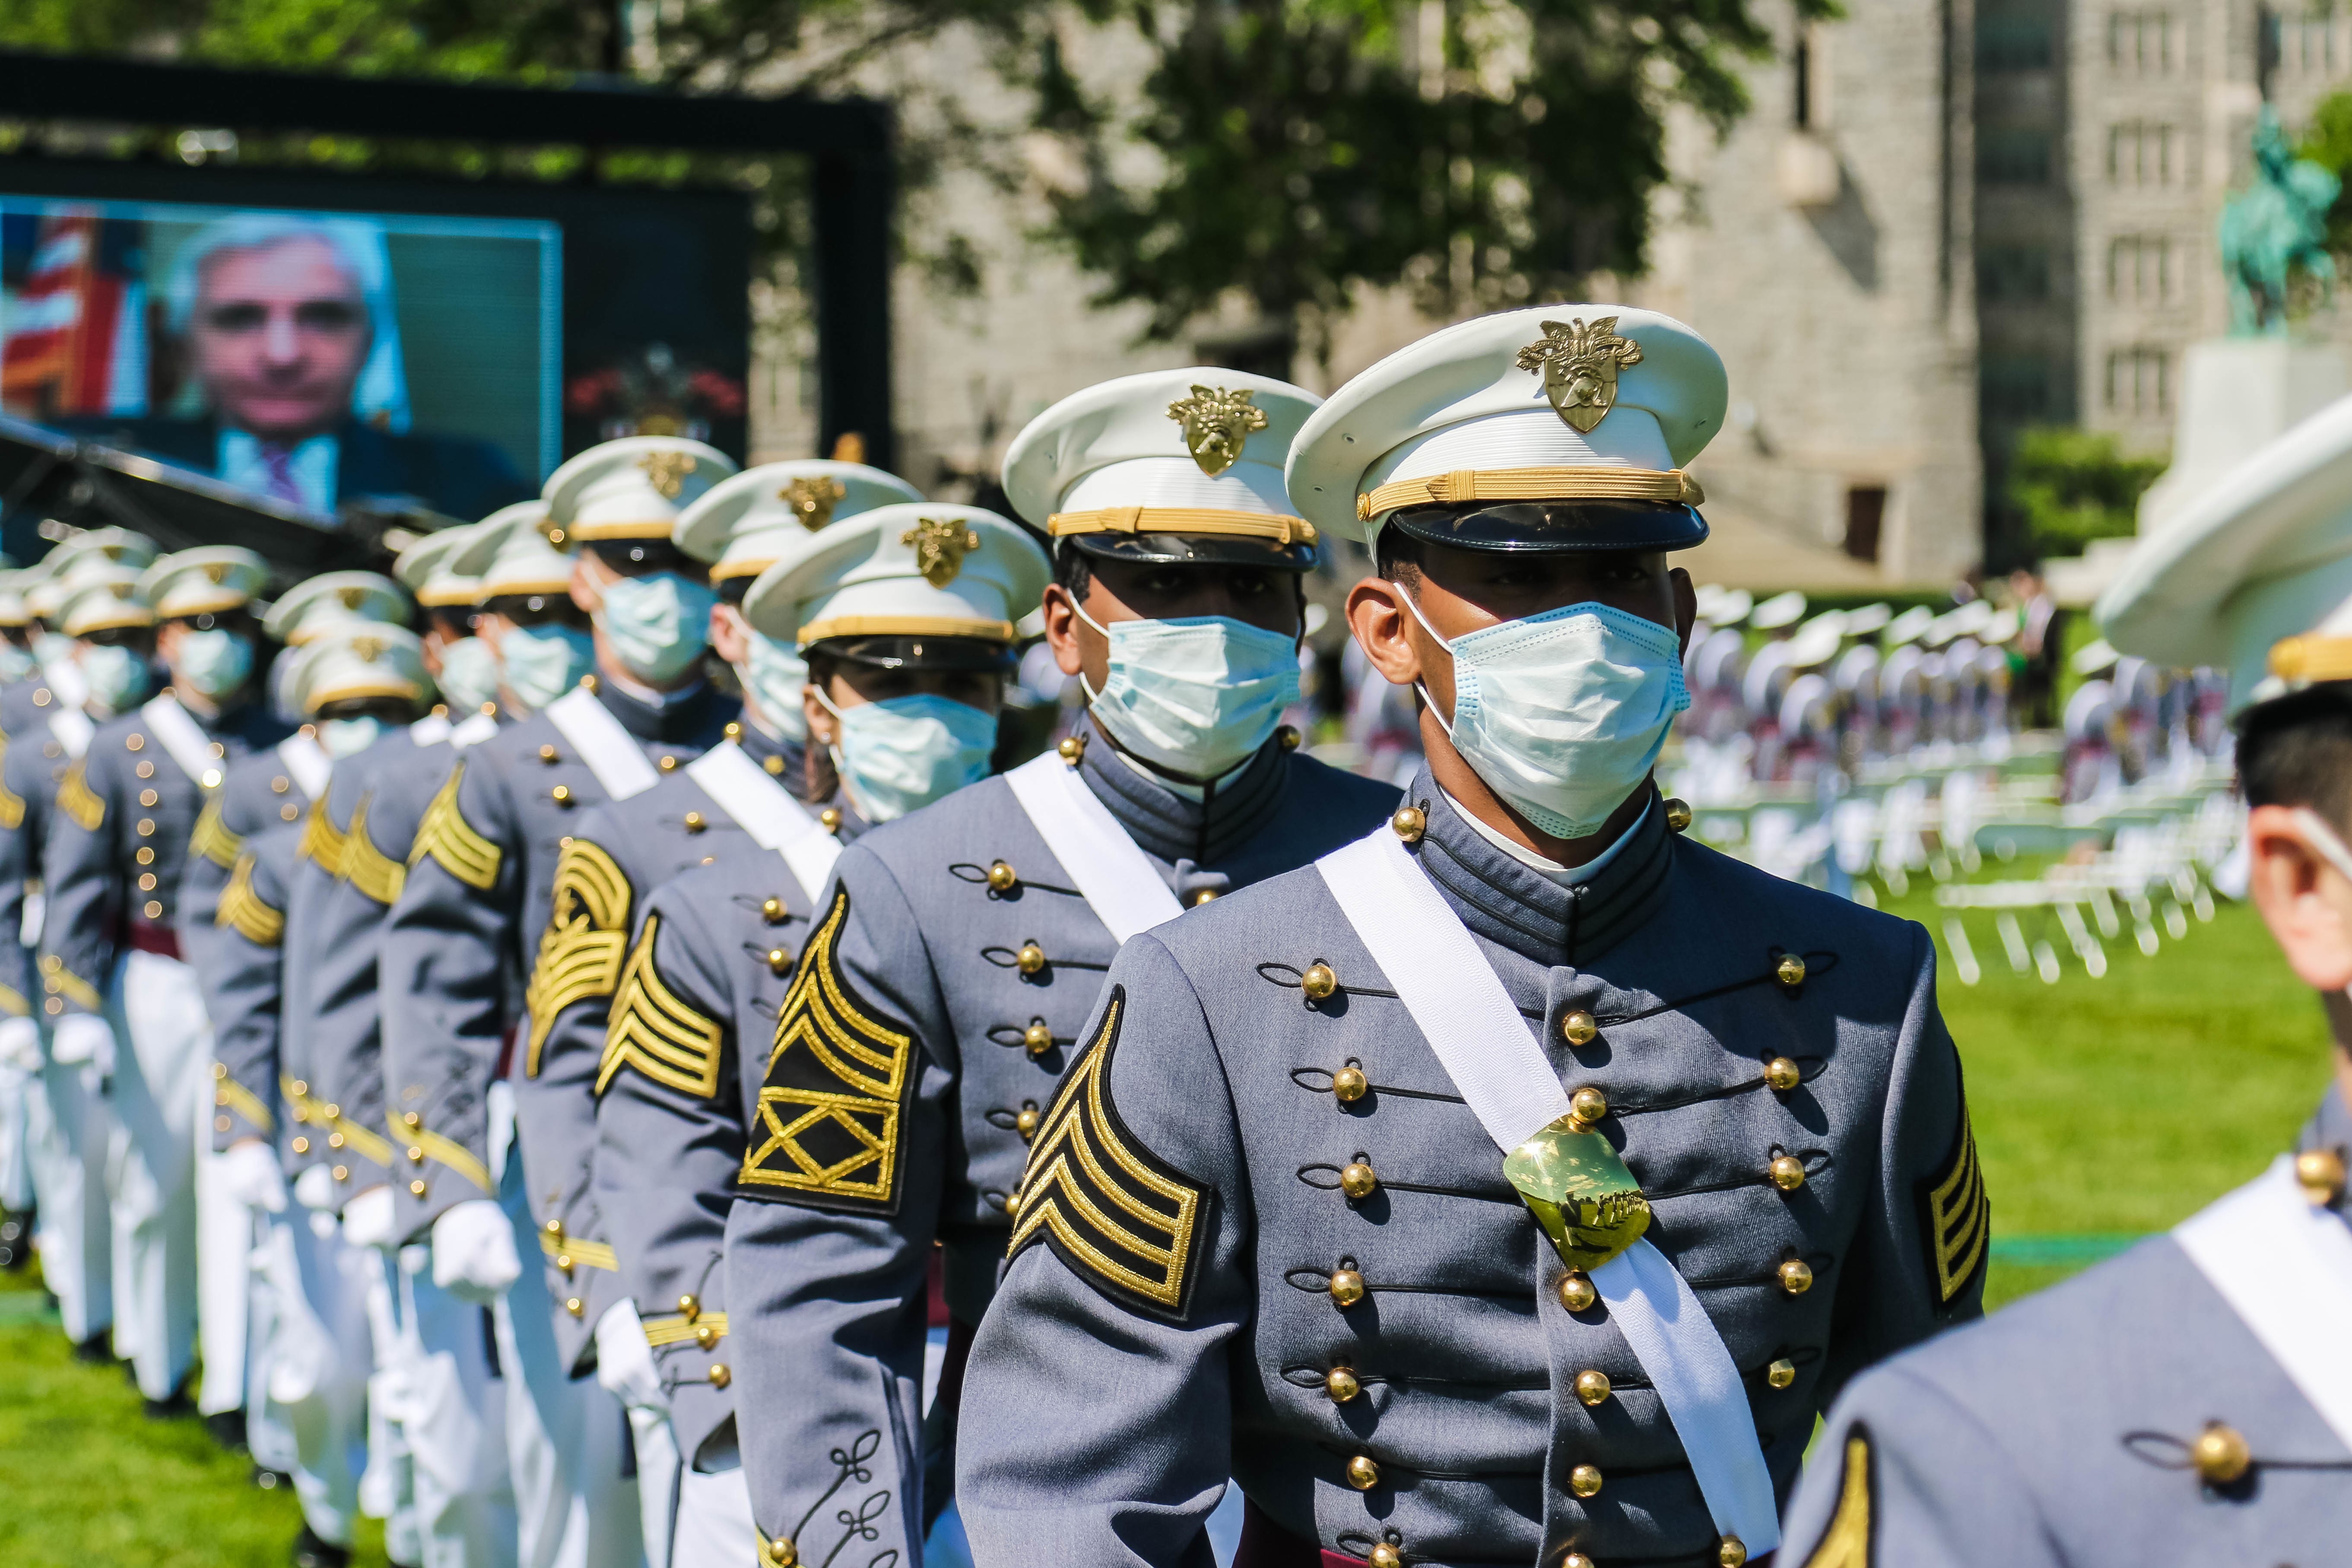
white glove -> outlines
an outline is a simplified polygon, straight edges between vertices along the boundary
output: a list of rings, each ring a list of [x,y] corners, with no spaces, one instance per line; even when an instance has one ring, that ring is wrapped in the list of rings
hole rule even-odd
[[[293,1183],[293,1194],[297,1201],[307,1209],[332,1214],[340,1205],[340,1197],[331,1167],[314,1163],[300,1173]]]
[[[395,1217],[394,1194],[390,1186],[383,1185],[369,1189],[350,1200],[343,1208],[343,1233],[346,1243],[355,1247],[388,1248],[393,1245]]]
[[[604,1311],[595,1327],[598,1384],[627,1406],[667,1414],[670,1405],[640,1319],[633,1302],[625,1300]]]
[[[0,1067],[13,1068],[25,1072],[37,1072],[44,1064],[38,1024],[30,1016],[16,1016],[0,1020]]]
[[[515,1242],[513,1226],[500,1205],[487,1198],[462,1202],[442,1214],[433,1226],[431,1235],[434,1282],[440,1288],[464,1300],[488,1305],[505,1293],[522,1274]]]
[[[52,1035],[52,1057],[60,1065],[92,1065],[102,1078],[113,1074],[117,1050],[113,1032],[104,1018],[92,1014],[69,1014],[58,1019]]]
[[[216,1158],[215,1173],[221,1191],[244,1206],[277,1215],[287,1208],[287,1188],[274,1150],[257,1140],[240,1141]]]

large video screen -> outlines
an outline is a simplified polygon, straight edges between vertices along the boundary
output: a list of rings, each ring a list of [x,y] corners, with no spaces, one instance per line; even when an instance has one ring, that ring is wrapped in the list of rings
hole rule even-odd
[[[15,195],[0,185],[0,413],[188,468],[322,520],[357,498],[398,498],[465,521],[533,494],[562,455],[563,246],[559,224],[531,219],[340,212]]]

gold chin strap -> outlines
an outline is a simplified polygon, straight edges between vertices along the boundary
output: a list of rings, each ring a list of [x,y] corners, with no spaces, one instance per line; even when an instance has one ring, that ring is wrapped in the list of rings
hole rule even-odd
[[[1602,500],[1654,500],[1700,505],[1706,497],[1696,477],[1682,469],[1654,470],[1613,465],[1594,465],[1493,470],[1455,470],[1444,474],[1386,483],[1357,498],[1358,519],[1364,521],[1406,506],[1480,501],[1531,501]]]
[[[1282,545],[1314,544],[1318,536],[1314,526],[1304,519],[1289,515],[1200,508],[1120,507],[1051,514],[1047,531],[1052,537],[1103,532],[1248,536],[1266,538]]]
[[[2352,637],[2335,637],[2312,634],[2288,637],[2273,645],[2268,657],[2269,672],[2288,682],[2316,682],[2352,679]]]

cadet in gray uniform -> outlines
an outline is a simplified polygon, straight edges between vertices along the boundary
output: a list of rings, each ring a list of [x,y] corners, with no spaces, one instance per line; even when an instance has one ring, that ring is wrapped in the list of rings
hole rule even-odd
[[[47,1114],[37,1077],[45,1061],[37,1024],[31,1016],[30,956],[12,933],[21,931],[25,877],[22,840],[8,841],[22,830],[22,796],[10,796],[0,783],[0,1270],[18,1271],[30,1265],[37,1212],[34,1173],[35,1141]],[[31,651],[31,617],[23,602],[23,571],[0,568],[0,692],[22,682],[37,668]],[[5,773],[5,733],[0,731],[0,773]]]
[[[1050,570],[1045,553],[1013,522],[976,508],[901,504],[866,512],[789,542],[743,601],[754,632],[807,658],[803,718],[848,781],[820,819],[835,831],[772,840],[773,854],[751,847],[683,879],[663,915],[643,921],[612,1013],[599,1074],[598,1197],[635,1302],[615,1307],[598,1328],[598,1375],[628,1404],[642,1430],[658,1424],[680,1453],[676,1531],[652,1547],[657,1563],[756,1557],[758,1545],[727,1388],[726,1288],[718,1265],[736,1175],[749,1149],[780,995],[841,841],[855,837],[866,813],[894,819],[977,778],[989,765],[1013,626],[1036,605]],[[681,990],[664,980],[665,952]]]
[[[726,1234],[727,1306],[745,1463],[766,1562],[919,1557],[925,1516],[945,1503],[943,1485],[924,1492],[916,1397],[922,1368],[924,1273],[940,1244],[951,1323],[933,1448],[950,1444],[964,1353],[992,1289],[1024,1154],[1120,939],[1195,903],[1289,868],[1361,833],[1393,807],[1394,791],[1300,758],[1282,710],[1297,698],[1298,576],[1315,561],[1314,532],[1283,499],[1278,465],[1315,399],[1286,383],[1200,368],[1122,379],[1081,393],[1041,415],[1013,445],[1005,478],[1016,508],[1056,539],[1055,584],[1045,595],[1046,626],[1065,671],[1086,677],[1095,716],[1062,750],[874,831],[845,851],[785,999],[756,1099]],[[862,708],[841,717],[845,786],[859,799],[892,770],[860,761]],[[798,611],[803,641],[862,615],[820,603]],[[754,626],[768,626],[762,581],[746,603]]]
[[[2331,547],[2352,494],[2352,406],[2336,405],[2248,460],[2242,477],[2137,547],[2096,611],[2116,647],[2168,666],[2230,668],[2252,898],[2297,975],[2316,991],[2334,1039],[2332,1088],[2294,1153],[2159,1238],[1859,1377],[1832,1412],[1787,1522],[1790,1568],[1925,1568],[1996,1563],[2024,1568],[2118,1568],[2152,1563],[2300,1564],[2342,1562],[2352,1521],[2352,1388],[2343,1350],[2352,1313],[2352,1227],[2345,1178],[2352,1138],[2352,563]]]
[[[436,1284],[500,1304],[499,1331],[515,1341],[500,1364],[528,1390],[539,1421],[508,1424],[520,1442],[546,1441],[552,1452],[514,1467],[518,1483],[545,1481],[544,1490],[518,1500],[524,1559],[577,1552],[589,1568],[635,1561],[642,1547],[635,1494],[623,1484],[622,1423],[600,1388],[572,1380],[553,1338],[553,1302],[537,1275],[511,1302],[523,1243],[533,1249],[591,1151],[530,1143],[510,1169],[505,1118],[491,1116],[492,1086],[524,1074],[530,1028],[521,980],[532,948],[551,920],[560,845],[593,807],[644,791],[720,742],[738,708],[700,675],[711,598],[703,567],[670,542],[677,512],[734,470],[716,449],[670,437],[632,437],[594,447],[562,465],[547,483],[547,528],[575,548],[572,597],[595,619],[596,679],[462,755],[421,823],[380,958],[386,1077],[411,1172],[397,1198],[396,1235],[411,1239],[430,1229]]]
[[[1292,447],[1287,491],[1312,522],[1370,532],[1381,574],[1350,592],[1350,627],[1378,669],[1423,689],[1425,765],[1390,824],[1320,859],[1128,942],[1030,1148],[1003,1280],[972,1352],[959,1468],[959,1503],[980,1563],[1205,1563],[1202,1524],[1233,1477],[1247,1497],[1243,1562],[1735,1565],[1769,1552],[1817,1411],[1855,1369],[1978,1309],[1986,1222],[1952,1046],[1937,1015],[1926,932],[1747,867],[1677,837],[1687,812],[1657,797],[1648,773],[1676,710],[1694,591],[1663,554],[1706,537],[1685,466],[1719,423],[1727,395],[1720,360],[1687,327],[1646,311],[1561,305],[1463,322],[1390,357],[1333,395]]]
[[[267,578],[267,566],[249,551],[208,546],[158,559],[143,579],[159,624],[158,653],[172,673],[173,689],[101,729],[59,785],[45,863],[49,886],[39,961],[57,1060],[94,1063],[110,1083],[113,1148],[109,1177],[119,1258],[128,1260],[132,1277],[117,1280],[118,1325],[125,1321],[142,1394],[157,1404],[173,1399],[189,1367],[196,1313],[194,1150],[197,1078],[208,1047],[196,980],[181,956],[173,921],[179,880],[201,805],[236,760],[282,741],[289,730],[271,714],[255,679],[257,627],[247,606]]]

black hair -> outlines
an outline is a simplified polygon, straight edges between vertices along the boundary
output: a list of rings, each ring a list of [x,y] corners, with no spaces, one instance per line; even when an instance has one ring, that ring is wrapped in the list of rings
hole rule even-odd
[[[2339,829],[2352,830],[2352,682],[2326,682],[2253,706],[2240,720],[2236,765],[2242,788],[2249,805],[2305,806],[2317,811]]]
[[[1394,581],[1403,573],[1418,580],[1424,559],[1424,545],[1422,540],[1399,529],[1384,527],[1376,534],[1374,547],[1375,571],[1380,577]]]
[[[1055,556],[1053,581],[1063,588],[1075,600],[1083,603],[1089,590],[1093,574],[1087,555],[1074,544],[1064,543]]]

